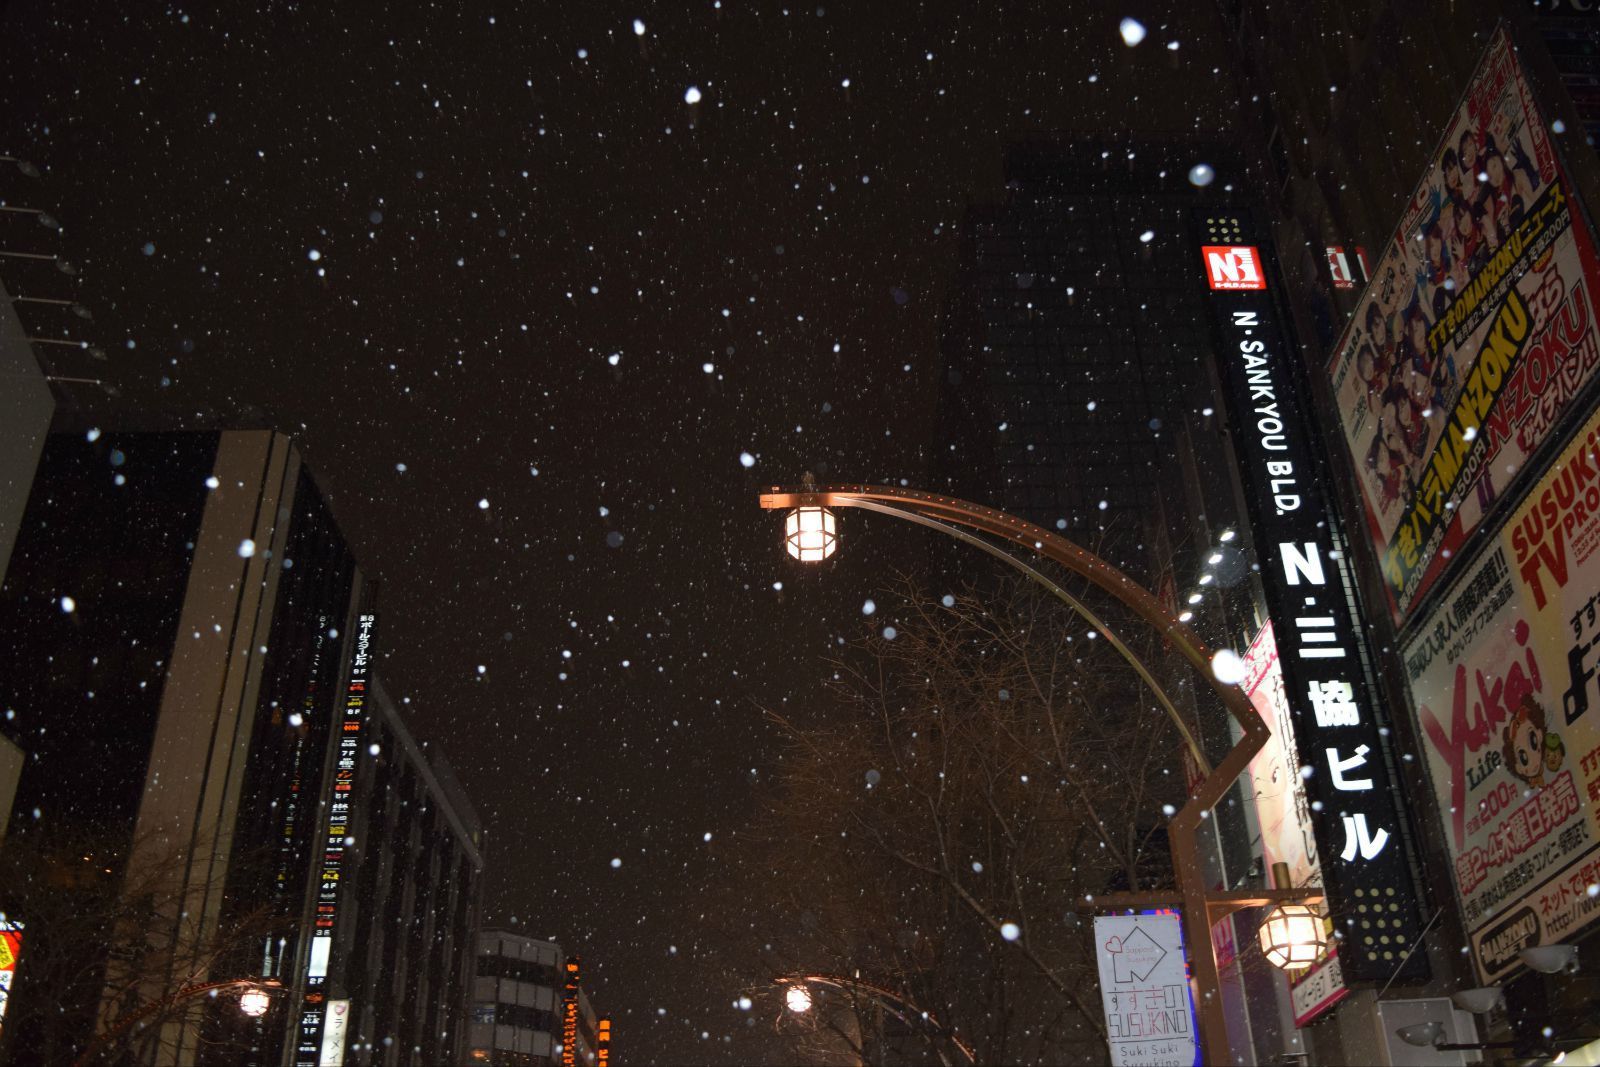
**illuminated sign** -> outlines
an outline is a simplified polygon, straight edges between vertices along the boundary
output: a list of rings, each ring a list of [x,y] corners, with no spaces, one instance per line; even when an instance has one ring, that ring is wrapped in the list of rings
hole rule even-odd
[[[1196,1038],[1189,980],[1181,936],[1181,920],[1175,915],[1095,916],[1093,926],[1108,1042],[1113,1066],[1161,1067],[1196,1062]]]
[[[577,1057],[579,1007],[580,957],[574,956],[567,959],[565,966],[566,979],[563,988],[562,1013],[562,1067],[576,1067]]]
[[[1407,953],[1421,935],[1410,859],[1405,848],[1398,788],[1377,717],[1378,701],[1361,661],[1361,634],[1329,504],[1323,497],[1301,393],[1271,298],[1264,293],[1213,291],[1210,300],[1221,356],[1221,372],[1255,543],[1262,555],[1260,573],[1299,749],[1296,767],[1308,767],[1306,782],[1312,828],[1339,937],[1343,969],[1350,981],[1386,981],[1405,957],[1409,975],[1425,974],[1425,953]],[[1200,218],[1207,239],[1248,237],[1240,218]]]
[[[21,947],[23,923],[6,918],[4,913],[0,911],[0,1023],[4,1017]]]
[[[334,928],[339,908],[343,869],[363,729],[366,718],[366,700],[373,654],[372,646],[376,617],[372,614],[358,615],[354,645],[343,708],[338,723],[336,762],[328,797],[326,833],[311,942],[305,972],[307,994],[302,1014],[295,1067],[319,1067],[324,1019],[324,994],[331,958]]]
[[[1304,1027],[1350,995],[1350,991],[1344,982],[1338,954],[1336,948],[1323,960],[1291,982],[1291,1000],[1296,1027]]]
[[[1497,533],[1465,567],[1401,650],[1459,905],[1455,911],[1467,931],[1482,984],[1491,984],[1521,968],[1521,948],[1576,940],[1600,920],[1600,808],[1600,462],[1600,412],[1591,415]]]
[[[1209,285],[1212,290],[1264,290],[1266,286],[1258,249],[1250,246],[1208,246],[1201,249],[1206,268]]]
[[[319,1063],[319,1067],[343,1067],[346,1037],[348,1029],[351,1002],[347,999],[333,999],[328,1001],[326,1020],[322,1036]]]
[[[1352,289],[1365,284],[1371,278],[1365,249],[1358,246],[1353,249],[1353,255],[1340,246],[1329,246],[1325,249],[1330,277],[1335,288]]]
[[[596,1054],[596,1061],[597,1067],[609,1067],[610,1062],[611,1022],[610,1018],[600,1018],[597,1023]]]
[[[1600,259],[1580,205],[1508,34],[1497,30],[1391,238],[1327,368],[1337,410],[1393,616],[1401,622],[1446,578],[1477,528],[1519,498],[1527,480],[1571,413],[1588,409],[1600,369]]]

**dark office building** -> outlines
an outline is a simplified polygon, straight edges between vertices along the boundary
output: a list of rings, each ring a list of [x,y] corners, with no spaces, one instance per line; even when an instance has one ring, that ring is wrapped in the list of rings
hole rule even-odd
[[[479,856],[477,825],[446,766],[431,767],[373,675],[377,628],[374,586],[364,581],[323,497],[289,438],[267,431],[120,434],[92,431],[49,438],[0,595],[0,730],[27,754],[3,854],[10,870],[0,910],[23,927],[16,981],[4,1024],[5,1053],[14,1061],[70,1062],[97,1031],[139,1063],[436,1063],[452,1056],[463,1022]],[[244,1015],[235,987],[191,999],[177,995],[214,981],[260,982],[272,994],[264,1015]]]
[[[352,869],[333,938],[327,974],[330,1019],[336,999],[348,1002],[349,1028],[343,1063],[350,1065],[417,1065],[456,1063],[465,1038],[475,952],[483,831],[448,762],[437,754],[429,755],[409,733],[399,707],[376,679],[368,694],[369,717],[361,740],[364,756],[352,793],[348,861]]]
[[[504,1067],[603,1067],[609,1060],[610,1022],[597,1017],[584,986],[581,959],[566,956],[558,944],[502,929],[485,929],[478,934],[467,1063]]]
[[[1218,474],[1217,426],[1212,403],[1211,350],[1194,250],[1188,240],[1190,207],[1226,195],[1192,185],[1188,171],[1199,162],[1221,166],[1215,147],[1088,142],[1063,138],[1017,143],[1006,151],[1004,196],[970,205],[961,223],[958,266],[945,307],[941,336],[942,374],[934,468],[937,490],[994,506],[1056,531],[1101,554],[1152,588],[1169,575],[1186,541],[1205,542],[1205,523],[1229,521],[1207,513],[1230,510],[1233,502]]]

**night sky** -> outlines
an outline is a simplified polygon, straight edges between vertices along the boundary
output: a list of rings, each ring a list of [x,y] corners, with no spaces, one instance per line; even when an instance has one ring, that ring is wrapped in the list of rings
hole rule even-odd
[[[760,803],[772,762],[761,706],[799,708],[815,696],[829,645],[863,625],[861,608],[884,569],[924,551],[921,532],[850,514],[844,559],[804,574],[782,557],[777,519],[756,509],[756,490],[812,470],[836,480],[923,483],[932,437],[939,309],[955,267],[955,228],[966,200],[998,198],[1003,144],[1040,131],[1219,137],[1237,90],[1208,4],[796,4],[744,2],[412,5],[277,3],[147,6],[145,17],[112,16],[106,4],[12,1],[0,17],[0,151],[34,160],[44,178],[0,187],[63,220],[62,252],[84,266],[74,294],[97,313],[84,335],[109,350],[109,364],[51,349],[54,374],[106,376],[123,394],[111,401],[86,388],[72,399],[110,427],[272,426],[295,434],[367,574],[381,581],[380,636],[388,688],[409,698],[416,735],[449,754],[489,831],[485,919],[556,940],[587,958],[594,1004],[614,1018],[625,1062],[758,1062],[773,1056],[769,1016],[730,1007],[761,966],[701,952],[706,923],[749,925],[752,916],[703,916],[708,884],[754,878],[730,843]],[[1142,19],[1150,36],[1131,48],[1118,33],[1124,15]]]

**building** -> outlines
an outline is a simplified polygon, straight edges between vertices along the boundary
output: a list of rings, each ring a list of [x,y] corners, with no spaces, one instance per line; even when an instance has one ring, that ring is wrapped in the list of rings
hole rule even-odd
[[[1055,531],[1106,559],[1150,590],[1215,648],[1252,649],[1268,620],[1260,552],[1251,534],[1250,503],[1241,471],[1246,410],[1230,402],[1201,247],[1204,222],[1248,214],[1249,194],[1217,176],[1241,169],[1239,152],[1228,145],[1039,137],[1007,149],[1003,199],[970,205],[961,223],[958,266],[944,313],[936,478],[940,491],[986,503]],[[1284,1037],[1293,1030],[1283,975],[1235,945],[1249,945],[1256,928],[1248,915],[1217,923],[1230,1038],[1241,1063],[1304,1050]],[[1302,790],[1256,787],[1249,777],[1239,796],[1207,824],[1207,875],[1219,889],[1261,885],[1274,854],[1262,841],[1309,811]],[[1207,757],[1218,762],[1235,740],[1218,707],[1194,699],[1187,664],[1160,663],[1185,711],[1198,716]],[[1300,761],[1280,746],[1250,767],[1258,778],[1286,782]],[[1252,675],[1264,701],[1276,671],[1276,658]],[[1296,885],[1321,880],[1302,847]],[[1148,878],[1172,877],[1158,844]],[[1284,801],[1275,811],[1249,801],[1262,795]]]
[[[349,1007],[346,1065],[456,1063],[467,1024],[467,1001],[472,988],[484,832],[448,763],[436,754],[429,757],[407,730],[399,708],[376,678],[368,692],[371,715],[360,738],[371,760],[355,783],[347,832],[353,842],[345,856],[354,876],[346,880],[349,896],[341,902],[327,970],[328,1012],[342,999]]]
[[[62,262],[51,248],[54,232],[39,224],[40,213],[25,209],[0,212],[0,379],[7,383],[0,391],[0,579],[4,576],[33,478],[55,408],[54,396],[29,340],[29,331],[16,312],[19,297],[62,299],[71,296],[70,277],[57,268]],[[0,155],[0,205],[13,206],[12,194],[37,190],[33,168]],[[62,318],[57,307],[25,305],[31,310],[51,312],[59,325]]]
[[[121,434],[92,430],[48,439],[0,598],[0,729],[27,754],[3,857],[21,876],[7,880],[0,909],[26,929],[1,1052],[70,1062],[97,1032],[142,1063],[319,1063],[337,1043],[338,1028],[324,1025],[333,1001],[347,999],[345,1037],[375,1044],[359,1062],[434,1063],[456,1038],[479,859],[471,811],[423,758],[373,676],[376,588],[363,578],[320,490],[288,437],[267,431]],[[273,994],[266,1014],[249,1019],[233,996],[199,996],[210,982],[264,982]],[[386,971],[373,977],[358,949],[376,947]],[[379,887],[363,876],[369,864],[400,874]]]
[[[1360,989],[1306,1031],[1327,1055],[1394,1063],[1396,1021],[1439,1021],[1450,1041],[1513,1040],[1525,1055],[1567,1053],[1600,1036],[1587,1009],[1597,993],[1592,980],[1535,969],[1550,953],[1597,952],[1596,767],[1566,753],[1591,751],[1600,740],[1593,685],[1592,565],[1564,552],[1595,537],[1592,520],[1562,504],[1582,497],[1595,408],[1596,213],[1600,179],[1594,148],[1600,26],[1585,6],[1537,0],[1524,4],[1280,4],[1237,0],[1220,6],[1236,43],[1235,68],[1260,117],[1254,184],[1275,209],[1274,238],[1331,469],[1332,500],[1352,532],[1349,546],[1404,782],[1413,797],[1424,906],[1439,919],[1425,939],[1433,980],[1398,983],[1377,1003],[1376,990]],[[1503,1006],[1470,1020],[1445,995],[1468,986],[1501,991]],[[1494,342],[1526,306],[1535,309],[1506,357]],[[1462,682],[1477,676],[1490,688],[1471,696]],[[1496,682],[1513,686],[1508,703],[1492,697]]]
[[[597,1018],[581,980],[581,960],[564,955],[559,945],[502,929],[484,929],[479,935],[471,1022],[468,1036],[469,1062],[506,1067],[544,1067],[548,1065],[597,1065],[610,1061],[611,1021]]]
[[[1192,555],[1228,523],[1233,502],[1220,452],[1203,294],[1185,238],[1192,204],[1219,202],[1221,190],[1201,190],[1187,176],[1198,159],[1220,167],[1227,152],[1215,145],[1039,137],[1006,149],[1004,198],[970,204],[960,224],[957,268],[941,316],[939,410],[933,469],[938,491],[991,505],[1062,533],[1154,588],[1172,571],[1189,569],[1174,553]]]

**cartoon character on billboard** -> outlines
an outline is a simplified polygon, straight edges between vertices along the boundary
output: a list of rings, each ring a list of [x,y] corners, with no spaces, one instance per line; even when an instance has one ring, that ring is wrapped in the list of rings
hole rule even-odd
[[[1506,767],[1515,776],[1535,789],[1544,787],[1546,772],[1553,774],[1561,767],[1564,757],[1564,745],[1558,734],[1548,731],[1545,710],[1530,693],[1524,696],[1511,720],[1502,733],[1502,753]]]

